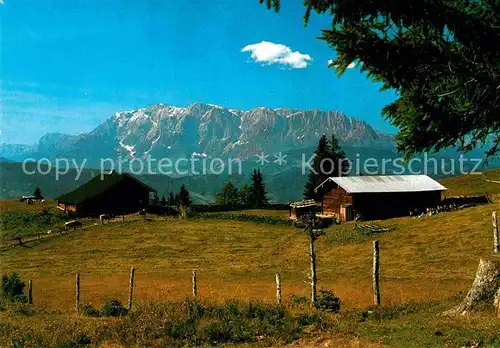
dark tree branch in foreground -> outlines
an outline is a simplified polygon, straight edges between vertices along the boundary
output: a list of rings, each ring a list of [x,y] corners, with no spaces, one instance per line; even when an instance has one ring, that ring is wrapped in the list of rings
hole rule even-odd
[[[400,130],[397,136],[398,150],[408,156],[423,151],[435,151],[450,146],[458,146],[461,151],[468,151],[479,145],[483,147],[487,156],[496,155],[500,145],[500,0],[477,1],[457,0],[426,1],[408,0],[305,0],[305,24],[309,21],[312,12],[332,16],[332,27],[323,30],[320,38],[336,51],[337,57],[330,66],[335,67],[337,75],[341,76],[352,62],[359,62],[361,69],[374,81],[382,83],[384,89],[395,89],[399,99],[383,108],[383,116]],[[281,2],[275,0],[258,0],[269,8],[279,11]]]

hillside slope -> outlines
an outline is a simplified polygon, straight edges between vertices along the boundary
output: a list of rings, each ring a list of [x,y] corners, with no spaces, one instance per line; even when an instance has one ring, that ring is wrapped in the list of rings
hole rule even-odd
[[[29,248],[5,248],[1,250],[3,272],[19,271],[24,279],[33,279],[36,285],[35,294],[38,304],[67,311],[72,308],[73,300],[72,292],[74,272],[82,275],[84,301],[100,302],[107,295],[124,296],[129,268],[133,266],[137,271],[137,298],[142,300],[183,298],[189,293],[191,269],[198,269],[200,282],[199,291],[202,298],[225,299],[230,297],[272,299],[274,295],[273,278],[276,271],[281,271],[285,297],[296,292],[307,294],[308,247],[306,239],[298,229],[239,221],[158,219],[150,222],[137,221],[110,224],[102,228],[96,226],[40,242]],[[410,300],[441,299],[467,289],[473,279],[479,256],[491,250],[491,211],[500,208],[498,203],[417,219],[403,218],[384,221],[379,224],[396,228],[391,232],[379,235],[381,250],[383,299],[385,303],[399,303]],[[348,307],[367,306],[371,301],[371,237],[352,238],[341,229],[350,229],[351,223],[329,229],[326,237],[321,237],[318,249],[319,283],[321,287],[334,289]]]

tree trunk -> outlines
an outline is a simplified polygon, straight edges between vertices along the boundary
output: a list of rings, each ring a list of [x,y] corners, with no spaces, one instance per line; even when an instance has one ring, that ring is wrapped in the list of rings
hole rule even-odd
[[[471,288],[462,302],[457,306],[443,313],[445,315],[464,315],[471,311],[476,305],[482,302],[489,302],[495,304],[497,308],[500,301],[500,258],[495,257],[490,259],[481,258],[476,272],[476,276]]]
[[[310,256],[311,278],[311,302],[312,306],[316,306],[316,261],[315,246],[314,244],[315,240],[311,235],[310,240]]]

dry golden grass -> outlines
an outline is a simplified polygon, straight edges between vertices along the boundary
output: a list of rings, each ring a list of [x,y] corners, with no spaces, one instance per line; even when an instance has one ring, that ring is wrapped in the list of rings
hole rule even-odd
[[[440,180],[440,181],[448,190],[444,193],[448,196],[473,195],[485,194],[494,195],[500,194],[500,184],[498,183],[486,181],[489,180],[500,181],[500,169],[489,170],[479,174],[465,175],[447,178]]]
[[[21,211],[37,213],[44,208],[54,211],[57,209],[55,201],[51,200],[47,200],[44,202],[36,202],[32,204],[28,204],[25,202],[21,202],[17,199],[11,199],[7,200],[0,200],[0,212]]]
[[[23,280],[33,279],[34,308],[41,312],[33,317],[12,317],[0,312],[0,324],[8,322],[19,328],[37,326],[37,332],[57,339],[54,328],[63,328],[69,337],[72,331],[87,332],[93,337],[108,323],[118,319],[79,318],[66,315],[74,313],[74,273],[81,274],[81,301],[100,307],[104,298],[117,298],[126,303],[128,287],[129,267],[135,267],[136,273],[134,296],[135,303],[183,299],[191,295],[191,270],[198,270],[198,292],[203,301],[220,302],[229,299],[255,299],[272,302],[275,296],[274,273],[280,271],[284,297],[294,294],[308,296],[308,242],[297,228],[230,220],[180,219],[150,216],[146,222],[142,216],[130,215],[123,224],[119,219],[102,227],[91,224],[87,228],[20,247],[5,247],[0,249],[1,273],[19,272]],[[332,236],[350,228],[352,223],[330,227],[317,244],[319,288],[332,289],[343,301],[343,308],[365,308],[372,303],[371,275],[372,239],[379,239],[381,248],[381,285],[383,306],[397,305],[414,301],[422,302],[423,309],[417,315],[371,323],[358,330],[358,319],[338,319],[338,332],[296,342],[294,346],[378,346],[379,337],[395,347],[404,341],[410,346],[435,346],[434,331],[444,327],[450,340],[460,341],[460,337],[476,337],[478,331],[494,335],[498,328],[491,323],[491,314],[474,316],[463,320],[437,319],[436,314],[451,305],[449,297],[468,289],[473,279],[480,256],[492,252],[491,211],[500,210],[500,202],[421,218],[398,218],[375,223],[394,229],[375,237],[345,238],[341,243],[331,244]],[[485,176],[476,175],[442,180],[449,189],[447,195],[498,193],[496,184],[485,182]],[[3,211],[16,210],[38,211],[39,207],[4,200],[0,206]],[[250,210],[237,213],[284,217],[289,216],[287,211]],[[425,309],[430,300],[437,300],[439,308]],[[500,172],[492,171],[484,174],[493,181]],[[417,341],[411,342],[415,332],[421,332]],[[118,347],[116,340],[109,340],[108,346]]]
[[[72,311],[74,306],[74,274],[81,273],[82,301],[99,305],[105,296],[126,299],[129,267],[136,267],[135,299],[145,301],[186,298],[190,293],[191,270],[198,270],[199,293],[202,298],[218,301],[228,298],[274,300],[274,272],[281,272],[285,297],[293,293],[307,295],[308,249],[307,238],[296,228],[225,220],[200,220],[158,219],[147,222],[137,218],[133,221],[111,223],[103,227],[93,226],[26,246],[3,248],[1,253],[2,273],[18,271],[24,280],[33,279],[35,304],[50,310]],[[445,298],[461,290],[466,290],[472,281],[479,256],[491,250],[490,214],[500,205],[494,204],[419,219],[401,218],[378,223],[396,228],[392,231],[378,236],[381,244],[381,272],[382,298],[385,304],[395,304],[413,300],[425,300]],[[327,236],[321,238],[318,244],[319,287],[332,289],[339,295],[347,307],[362,307],[371,304],[371,238],[342,245],[329,245]],[[333,227],[326,233],[338,233],[338,227]]]

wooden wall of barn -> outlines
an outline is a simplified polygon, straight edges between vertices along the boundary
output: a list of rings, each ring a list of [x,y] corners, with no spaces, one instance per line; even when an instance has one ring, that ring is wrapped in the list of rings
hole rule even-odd
[[[322,204],[322,210],[323,214],[340,214],[340,206],[343,204],[352,204],[352,196],[347,193],[344,189],[338,187],[332,189],[326,193],[323,197]]]
[[[427,208],[433,207],[439,204],[441,200],[441,191],[429,191],[427,192],[407,192],[385,193],[362,193],[354,194],[352,202],[355,214],[360,214],[365,219],[381,219],[402,216],[408,216],[410,212],[415,209],[420,210],[424,210]]]

